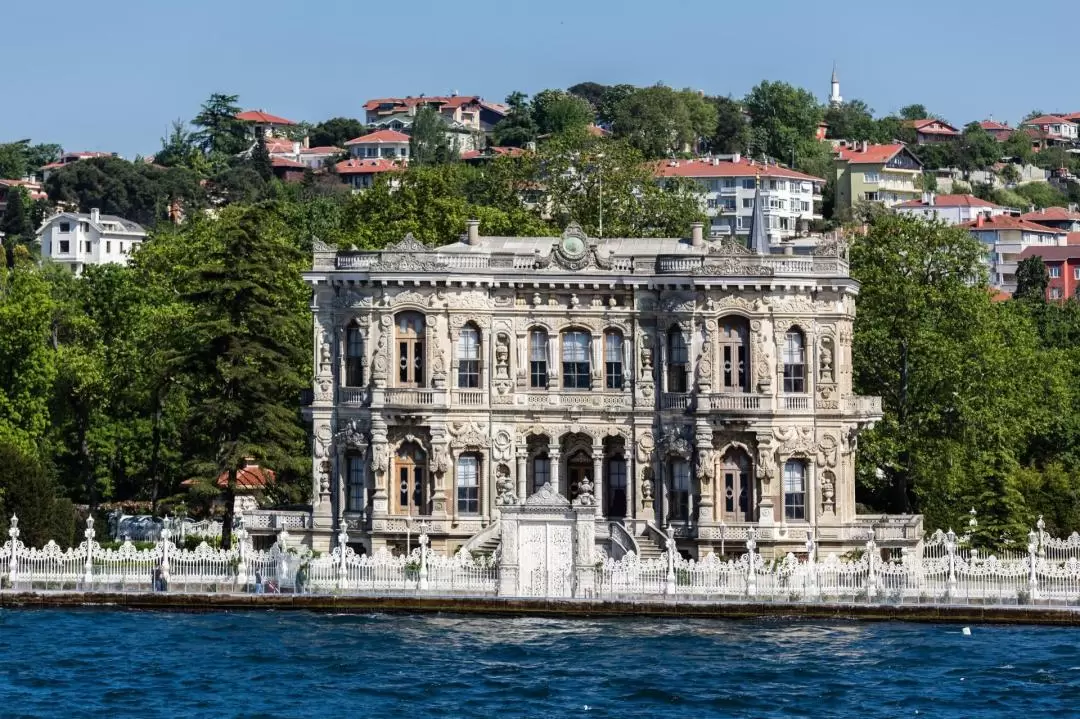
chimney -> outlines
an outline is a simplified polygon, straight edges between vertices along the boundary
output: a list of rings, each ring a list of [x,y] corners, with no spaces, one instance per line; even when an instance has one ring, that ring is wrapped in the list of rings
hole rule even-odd
[[[694,247],[701,247],[704,243],[703,229],[704,225],[703,222],[693,222],[691,225],[691,245]]]
[[[90,212],[90,218],[91,222],[96,224],[100,222],[100,212],[99,208],[92,208]]]
[[[475,246],[480,244],[479,239],[479,227],[480,221],[477,219],[469,219],[466,221],[467,229],[467,244]]]
[[[737,164],[741,161],[741,157],[740,153],[734,153],[732,156],[732,160],[731,160],[733,164]]]
[[[983,213],[978,213],[976,220],[976,228],[982,228],[984,225],[985,218]]]

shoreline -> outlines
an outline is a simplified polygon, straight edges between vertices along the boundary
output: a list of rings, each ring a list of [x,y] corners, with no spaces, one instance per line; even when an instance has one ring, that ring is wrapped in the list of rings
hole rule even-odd
[[[784,603],[716,601],[685,598],[655,601],[596,599],[567,599],[397,595],[233,594],[31,591],[0,590],[0,609],[124,609],[185,612],[282,610],[336,613],[431,613],[578,618],[616,618],[631,617],[717,619],[771,618],[985,624],[1012,624],[1080,627],[1080,607],[961,605],[928,604],[918,605],[832,603]]]

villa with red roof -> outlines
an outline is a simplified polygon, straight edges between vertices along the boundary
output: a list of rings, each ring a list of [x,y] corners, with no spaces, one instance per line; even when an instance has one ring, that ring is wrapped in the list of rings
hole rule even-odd
[[[370,125],[382,125],[388,117],[397,116],[413,117],[421,107],[433,107],[447,122],[459,124],[469,131],[488,133],[508,112],[508,107],[504,104],[487,102],[481,96],[466,96],[454,94],[448,96],[409,96],[402,98],[379,98],[370,100],[365,103],[366,123]]]
[[[769,239],[773,241],[792,238],[801,230],[807,230],[810,222],[821,218],[819,204],[826,179],[795,171],[772,162],[764,163],[736,154],[689,160],[662,161],[655,165],[654,175],[661,184],[667,178],[681,177],[695,180],[701,189],[703,209],[710,218],[710,235],[748,235],[751,229],[755,194],[760,186],[763,199],[763,212]]]
[[[410,137],[402,132],[383,129],[350,140],[345,143],[352,158],[365,159],[381,158],[406,162],[409,157]]]
[[[1068,233],[1080,232],[1080,213],[1076,209],[1057,207],[1047,207],[1021,215],[1020,219],[1042,225],[1050,228],[1062,230]]]
[[[390,159],[381,158],[365,159],[350,157],[349,159],[339,162],[335,166],[335,171],[345,183],[357,191],[371,186],[378,175],[389,172],[404,170],[405,165]]]
[[[917,144],[927,144],[952,141],[958,137],[960,133],[956,128],[941,120],[932,118],[905,121],[906,125],[913,128],[916,132]]]
[[[1007,140],[1016,129],[1005,123],[998,122],[991,119],[979,122],[980,127],[1000,142]]]
[[[864,142],[858,142],[837,149],[835,160],[836,176],[836,206],[838,210],[849,210],[861,202],[874,202],[889,207],[922,197],[922,190],[915,184],[923,169],[922,164],[903,143],[877,145]]]
[[[926,192],[921,199],[907,201],[894,206],[897,213],[910,215],[929,220],[937,220],[950,225],[955,225],[974,221],[979,215],[991,217],[1010,213],[1010,208],[970,195],[937,195],[931,192]]]
[[[1080,125],[1063,117],[1051,115],[1044,115],[1027,120],[1020,126],[1033,137],[1033,145],[1036,150],[1051,146],[1076,144],[1080,138]]]
[[[1005,215],[986,217],[979,215],[975,220],[961,225],[967,229],[987,247],[986,261],[989,269],[989,279],[992,286],[1013,294],[1016,289],[1016,270],[1023,253],[1031,247],[1046,248],[1063,247],[1067,245],[1067,233],[1062,230],[1051,228],[1016,217]]]
[[[266,112],[262,110],[248,110],[237,114],[235,118],[251,126],[252,137],[257,137],[261,134],[265,137],[285,137],[287,128],[295,126],[295,122]]]

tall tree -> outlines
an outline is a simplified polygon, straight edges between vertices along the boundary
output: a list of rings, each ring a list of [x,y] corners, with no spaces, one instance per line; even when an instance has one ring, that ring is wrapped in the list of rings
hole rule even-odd
[[[418,110],[413,120],[410,139],[410,158],[412,163],[421,166],[445,163],[451,161],[456,153],[456,149],[450,147],[450,141],[447,136],[447,125],[437,111],[429,106],[424,106]]]
[[[238,475],[248,457],[256,457],[283,477],[299,464],[305,437],[294,402],[304,383],[308,326],[293,310],[296,296],[305,294],[296,269],[301,260],[299,250],[279,236],[263,210],[249,207],[218,220],[219,241],[209,245],[186,281],[181,298],[191,309],[191,319],[169,364],[190,383],[192,413],[188,419],[194,454],[193,468],[204,477],[227,476],[222,546],[231,546],[231,524]]]
[[[957,150],[958,167],[967,175],[976,170],[988,168],[1001,159],[1002,153],[1001,145],[977,122],[971,122],[963,128]]]
[[[879,141],[880,128],[873,116],[873,110],[862,100],[855,99],[840,104],[828,107],[824,114],[824,120],[828,125],[828,137],[860,141]]]
[[[1021,260],[1017,266],[1016,277],[1017,288],[1013,296],[1019,300],[1027,300],[1039,303],[1045,302],[1049,278],[1048,272],[1041,256],[1036,255]]]
[[[741,152],[747,152],[750,142],[750,129],[741,103],[729,97],[718,96],[709,98],[715,108],[717,118],[715,128],[709,140],[709,148],[713,153],[726,154]]]
[[[797,151],[800,140],[813,141],[817,127],[822,117],[822,111],[814,96],[805,90],[786,83],[764,81],[751,90],[744,102],[751,119],[751,124],[758,132],[762,145],[759,149],[766,155],[779,159],[788,159]]]
[[[191,123],[200,129],[192,137],[206,155],[227,156],[235,155],[248,148],[248,132],[244,123],[236,118],[241,109],[237,104],[238,96],[219,93],[213,93],[202,106],[200,111]]]
[[[17,244],[28,245],[33,239],[35,229],[32,225],[29,215],[28,198],[25,191],[22,187],[15,186],[8,189],[7,204],[4,214],[0,220],[0,232],[4,234],[3,242],[7,257],[7,265],[10,269],[14,264],[14,249]]]
[[[588,101],[564,91],[548,89],[537,93],[533,98],[531,104],[531,113],[540,134],[558,134],[587,126],[594,120],[595,112]]]
[[[593,107],[594,111],[598,111],[604,94],[607,89],[605,85],[598,83],[587,81],[568,87],[566,92],[586,100]]]
[[[27,175],[29,169],[26,160],[26,151],[27,139],[19,142],[0,144],[0,179],[21,179]]]
[[[538,131],[537,126],[525,94],[515,90],[506,99],[509,109],[506,116],[496,124],[493,130],[493,137],[495,144],[499,146],[524,147],[535,141]]]
[[[931,114],[923,104],[916,103],[907,105],[901,108],[898,115],[905,120],[933,119],[937,119],[937,116]]]
[[[194,157],[197,153],[195,138],[187,129],[183,120],[177,119],[173,123],[167,136],[161,138],[161,150],[154,155],[154,163],[165,167],[184,166],[195,168],[196,164]]]
[[[260,134],[257,138],[251,154],[251,166],[265,182],[273,178],[273,168],[272,161],[267,148],[265,137]]]
[[[698,137],[693,117],[684,97],[677,91],[662,85],[638,89],[619,100],[613,109],[612,128],[615,136],[625,140],[649,159],[662,158],[693,149]],[[715,111],[712,122],[715,127]]]
[[[366,131],[366,126],[359,120],[353,118],[335,117],[316,124],[309,135],[309,142],[312,147],[343,147],[345,142],[363,135]]]

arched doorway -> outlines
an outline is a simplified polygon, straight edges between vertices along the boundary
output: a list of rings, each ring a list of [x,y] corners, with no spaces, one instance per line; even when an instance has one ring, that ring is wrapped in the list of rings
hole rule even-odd
[[[591,454],[583,450],[575,450],[567,458],[567,497],[571,502],[575,501],[579,493],[579,483],[586,478],[592,480],[593,466]]]
[[[719,484],[721,516],[724,522],[739,523],[755,521],[755,503],[754,480],[750,458],[741,448],[733,448],[726,452],[722,461]]]
[[[427,488],[426,454],[418,443],[410,441],[404,443],[399,447],[394,460],[394,474],[397,484],[394,493],[394,511],[399,514],[422,515],[430,514],[429,499]]]

